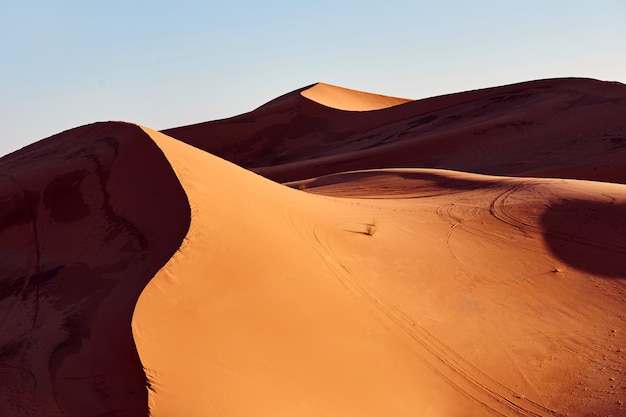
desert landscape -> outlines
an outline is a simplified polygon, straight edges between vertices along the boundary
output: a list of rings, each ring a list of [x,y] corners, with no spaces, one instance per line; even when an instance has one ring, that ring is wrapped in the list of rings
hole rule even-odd
[[[73,417],[426,416],[625,416],[626,408],[626,84],[575,77],[533,81],[418,100],[377,95],[319,83],[286,94],[239,116],[158,131],[126,122],[102,122],[73,128],[0,158],[0,416]]]

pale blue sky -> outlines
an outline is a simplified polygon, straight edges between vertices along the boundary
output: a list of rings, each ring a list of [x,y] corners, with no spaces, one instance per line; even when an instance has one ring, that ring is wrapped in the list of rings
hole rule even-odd
[[[626,82],[626,0],[428,1],[386,1],[318,0],[314,2],[274,1],[118,1],[94,2],[82,0],[32,1],[0,0],[0,155],[72,127],[101,120],[124,120],[160,129],[243,114],[284,93],[320,81],[361,90],[416,99],[460,91],[548,77],[579,76]]]

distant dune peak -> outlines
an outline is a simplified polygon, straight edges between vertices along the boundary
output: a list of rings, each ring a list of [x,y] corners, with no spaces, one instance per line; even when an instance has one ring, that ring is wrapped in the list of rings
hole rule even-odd
[[[349,111],[367,111],[378,110],[392,107],[412,101],[411,99],[393,97],[370,93],[345,88],[323,83],[318,83],[304,90],[300,93],[302,96],[325,106],[337,109]]]

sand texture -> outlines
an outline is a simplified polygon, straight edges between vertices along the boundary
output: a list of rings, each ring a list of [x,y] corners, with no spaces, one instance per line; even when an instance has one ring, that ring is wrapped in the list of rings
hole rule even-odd
[[[190,212],[185,193],[162,153],[139,127],[120,123],[102,123],[74,129],[37,143],[0,160],[0,416],[147,416],[145,379],[130,330],[131,317],[138,297],[153,276],[177,250],[188,230]]]
[[[359,92],[320,83],[289,93],[241,116],[158,132],[143,126],[114,122],[89,125],[58,134],[0,159],[0,416],[151,417],[346,416],[626,416],[626,85],[583,79],[556,79],[530,82],[415,101]]]
[[[287,94],[251,112],[232,118],[165,130],[164,133],[280,182],[298,180],[351,170],[399,167],[438,168],[495,175],[557,177],[626,183],[626,86],[622,84],[571,78],[542,80],[421,100],[372,111],[346,111],[335,109],[343,104],[340,99],[319,103],[306,97],[311,90],[316,91],[320,84]]]

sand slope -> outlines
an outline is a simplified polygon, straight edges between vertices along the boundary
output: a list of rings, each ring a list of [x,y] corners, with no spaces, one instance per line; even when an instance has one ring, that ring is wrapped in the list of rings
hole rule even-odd
[[[0,416],[153,416],[585,416],[626,415],[626,256],[625,85],[580,79],[537,81],[411,102],[317,83],[277,98],[249,113],[229,119],[172,129],[162,133],[127,123],[98,123],[61,133],[0,159]]]
[[[350,170],[395,167],[422,167],[441,168],[487,174],[517,176],[542,176],[626,182],[626,166],[622,163],[626,156],[626,88],[623,84],[571,78],[541,80],[420,100],[376,111],[348,112],[325,106],[305,97],[316,92],[320,85],[305,88],[283,96],[254,111],[233,118],[166,130],[165,133],[280,182],[302,179]],[[369,104],[362,95],[348,91],[341,92],[345,101]]]
[[[133,318],[133,334],[150,382],[150,409],[153,416],[399,415],[481,416],[486,415],[578,415],[626,412],[617,401],[624,397],[624,310],[626,291],[621,280],[626,272],[624,205],[626,201],[626,186],[575,181],[501,178],[432,170],[377,171],[352,174],[308,183],[311,191],[340,195],[364,193],[367,199],[338,199],[285,188],[164,135],[148,131],[170,161],[188,195],[193,217],[185,243],[142,293]],[[567,204],[573,200],[587,203],[583,209]]]
[[[323,83],[318,83],[300,92],[301,96],[325,106],[341,110],[352,111],[370,111],[388,108],[412,101],[410,99],[406,99],[386,96],[358,91],[344,88]]]
[[[0,416],[146,416],[148,411],[144,376],[130,331],[131,313],[144,286],[180,245],[189,225],[189,208],[184,192],[163,155],[140,127],[119,123],[101,123],[70,130],[27,147],[0,160]]]

